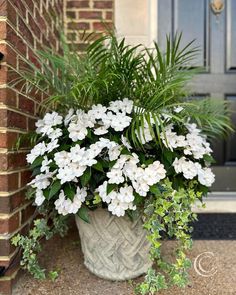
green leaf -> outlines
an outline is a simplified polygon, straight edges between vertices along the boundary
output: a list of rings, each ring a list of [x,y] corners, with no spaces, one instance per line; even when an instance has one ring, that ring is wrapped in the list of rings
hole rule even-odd
[[[212,163],[216,163],[215,159],[210,155],[205,154],[203,157],[204,161],[208,162],[212,164]]]
[[[52,279],[53,283],[58,277],[59,276],[58,271],[50,271],[48,274],[48,275],[51,281]]]
[[[77,215],[83,220],[87,223],[89,223],[89,221],[88,208],[86,207],[81,207],[78,212]]]
[[[101,163],[102,162],[97,162],[96,164],[92,166],[93,168],[101,172],[105,171],[103,169],[103,167]]]
[[[91,172],[91,168],[89,166],[85,171],[84,173],[80,178],[81,183],[82,187],[85,187],[88,183],[90,179],[92,174]]]
[[[95,194],[93,202],[94,205],[96,205],[100,203],[101,203],[102,200],[101,199],[99,195],[97,194]]]
[[[161,194],[161,193],[157,185],[155,183],[154,185],[149,188],[151,189],[149,189],[151,193],[152,193],[156,196],[160,196]]]
[[[37,167],[41,165],[44,158],[43,156],[40,156],[36,158],[30,166],[31,171],[32,170]]]
[[[72,200],[74,198],[75,192],[75,187],[70,184],[67,183],[63,189],[66,196]]]
[[[38,167],[34,168],[34,169],[32,173],[32,176],[35,176],[41,173],[41,172],[40,168],[42,167]]]
[[[55,195],[57,194],[61,187],[61,185],[60,180],[56,180],[56,182],[55,180],[51,186],[51,188],[49,194],[49,199],[50,199]]]
[[[107,186],[107,195],[111,192],[116,188],[117,188],[117,185],[116,184],[112,184],[108,183]]]

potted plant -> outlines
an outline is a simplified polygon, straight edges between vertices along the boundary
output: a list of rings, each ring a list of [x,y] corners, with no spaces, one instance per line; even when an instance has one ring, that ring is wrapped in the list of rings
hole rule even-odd
[[[34,229],[30,231],[29,238],[17,235],[12,242],[23,247],[23,266],[38,278],[45,278],[45,271],[39,267],[35,254],[40,248],[38,239],[42,237],[50,238],[56,231],[62,233],[68,216],[74,215],[78,226],[85,263],[90,271],[103,278],[114,280],[124,280],[134,278],[146,272],[145,280],[136,289],[142,294],[151,294],[170,285],[185,286],[189,275],[187,271],[191,264],[185,253],[191,246],[191,222],[197,218],[190,208],[197,200],[201,201],[214,181],[214,175],[209,167],[213,161],[211,148],[208,139],[227,133],[231,128],[227,107],[224,103],[210,99],[194,100],[186,89],[186,83],[196,71],[190,63],[193,61],[198,49],[192,47],[192,42],[182,49],[180,45],[181,35],[177,35],[172,41],[167,37],[166,52],[162,53],[156,42],[151,50],[140,46],[133,47],[125,45],[125,39],[119,41],[112,33],[91,42],[85,54],[79,55],[63,42],[63,55],[58,55],[48,50],[38,53],[38,58],[41,68],[31,65],[33,71],[26,71],[22,74],[27,92],[37,88],[48,96],[43,105],[44,116],[36,122],[36,132],[30,135],[33,147],[27,156],[27,160],[33,172],[33,178],[29,185],[29,195],[33,200],[43,218],[36,220]],[[164,238],[176,239],[175,262],[168,262],[161,254],[161,245]]]

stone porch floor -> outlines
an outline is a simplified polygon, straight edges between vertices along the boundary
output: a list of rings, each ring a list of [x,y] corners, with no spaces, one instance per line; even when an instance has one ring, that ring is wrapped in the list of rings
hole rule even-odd
[[[18,282],[14,288],[13,295],[106,295],[134,295],[132,284],[131,282],[116,282],[106,281],[96,277],[87,270],[83,264],[83,257],[78,240],[77,229],[73,226],[67,237],[63,239],[56,237],[45,243],[44,250],[40,258],[41,264],[50,269],[60,268],[60,277],[54,282],[48,280],[44,281],[38,281],[34,279],[27,273],[23,273],[20,277]],[[160,292],[159,295],[236,295],[236,240],[196,240],[189,256],[193,262],[196,261],[197,272],[193,267],[191,270],[191,282],[185,289],[181,289],[174,288]],[[173,242],[166,242],[164,249],[167,256],[169,250],[172,246]],[[210,252],[212,256],[207,258],[205,252]],[[201,264],[203,273],[199,266],[199,260],[203,258]],[[206,277],[197,273],[199,272],[207,275]],[[141,279],[133,281],[134,285]]]

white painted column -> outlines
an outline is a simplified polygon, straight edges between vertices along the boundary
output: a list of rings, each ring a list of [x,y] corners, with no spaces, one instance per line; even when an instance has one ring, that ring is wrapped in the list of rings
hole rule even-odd
[[[140,43],[146,46],[151,46],[153,40],[156,40],[157,36],[157,0],[115,0],[115,25],[117,32],[118,37],[125,37],[128,44],[136,45]]]

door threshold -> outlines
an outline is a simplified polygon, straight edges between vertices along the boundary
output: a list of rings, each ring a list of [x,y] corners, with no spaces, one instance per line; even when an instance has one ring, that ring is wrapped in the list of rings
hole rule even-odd
[[[208,194],[208,197],[202,199],[206,205],[205,209],[201,207],[201,203],[197,202],[192,208],[192,210],[196,213],[236,213],[236,192],[212,192]]]

